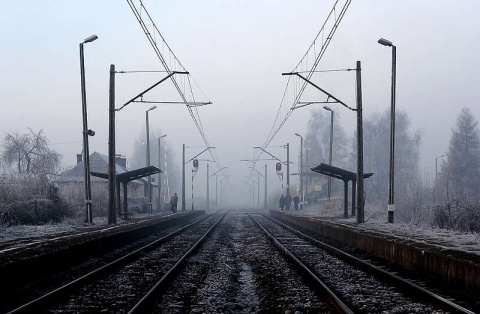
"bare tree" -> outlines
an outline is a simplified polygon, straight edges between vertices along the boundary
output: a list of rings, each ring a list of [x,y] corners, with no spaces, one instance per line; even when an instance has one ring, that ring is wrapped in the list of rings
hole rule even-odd
[[[37,134],[31,129],[29,129],[29,133],[24,133],[22,134],[17,131],[5,134],[3,146],[4,150],[1,156],[2,161],[10,167],[15,165],[15,168],[19,174],[26,174],[30,173],[42,175],[55,174],[56,170],[60,163],[60,155],[55,151],[50,149],[48,145],[48,140],[41,129]]]

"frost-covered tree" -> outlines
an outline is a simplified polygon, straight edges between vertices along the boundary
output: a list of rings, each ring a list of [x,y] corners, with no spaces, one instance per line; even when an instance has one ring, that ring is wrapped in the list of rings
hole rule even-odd
[[[382,113],[376,113],[365,118],[363,122],[364,140],[364,172],[374,172],[373,176],[364,181],[367,197],[370,201],[384,203],[386,204],[387,198],[389,175],[390,112],[387,110]],[[406,200],[401,199],[403,196],[412,194],[413,191],[418,189],[419,165],[419,147],[421,139],[420,132],[410,132],[410,123],[407,113],[398,109],[396,113],[395,136],[395,159],[394,168],[395,172],[394,176],[395,182],[395,203],[399,205]],[[354,160],[356,160],[356,141],[355,139],[353,152]]]
[[[60,155],[55,151],[49,148],[48,144],[48,140],[41,130],[37,133],[30,129],[28,133],[20,133],[17,131],[5,134],[3,145],[3,151],[1,158],[4,164],[12,167],[20,174],[25,174],[52,175],[56,174],[60,163]]]
[[[308,125],[307,133],[305,137],[305,147],[310,148],[309,153],[309,165],[324,163],[328,163],[329,158],[330,140],[330,124],[331,126],[330,114],[324,110],[316,109],[318,110],[312,110]],[[343,168],[348,167],[350,152],[349,153],[350,148],[348,144],[349,140],[339,121],[339,114],[337,111],[334,116],[333,144],[332,148],[333,152],[332,165]]]
[[[468,108],[463,108],[457,119],[456,126],[452,131],[452,136],[450,140],[450,145],[447,154],[447,161],[442,169],[442,182],[438,183],[444,186],[448,184],[448,192],[450,197],[457,198],[465,198],[470,199],[473,197],[478,197],[480,186],[480,141],[478,127],[478,123]]]

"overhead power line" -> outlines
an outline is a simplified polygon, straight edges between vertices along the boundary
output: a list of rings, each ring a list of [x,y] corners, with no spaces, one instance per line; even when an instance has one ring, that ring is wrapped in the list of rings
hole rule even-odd
[[[188,72],[169,46],[141,0],[138,1],[138,5],[134,4],[133,0],[126,0],[129,6],[160,61],[166,72],[170,74],[175,71]],[[197,103],[193,90],[192,81],[206,100],[203,104],[211,104],[205,94],[190,74],[186,75],[182,75],[180,79],[182,84],[179,84],[179,80],[173,74],[170,78],[182,100],[183,100],[190,115],[207,148],[211,146],[208,140],[204,129],[201,120],[197,107],[199,105],[190,105]],[[221,167],[215,154],[210,152],[211,157],[214,159],[220,169]],[[143,11],[148,23],[151,27],[149,29],[142,16]]]
[[[300,60],[292,70],[291,73],[306,73],[307,80],[310,80],[313,74],[321,71],[315,71],[318,65],[332,39],[334,34],[338,27],[352,0],[336,0],[320,30],[307,50]],[[288,78],[274,122],[262,148],[266,148],[278,133],[288,119],[299,102],[304,91],[308,83],[300,79],[296,76],[288,76]],[[317,51],[317,45],[320,45],[320,49]]]

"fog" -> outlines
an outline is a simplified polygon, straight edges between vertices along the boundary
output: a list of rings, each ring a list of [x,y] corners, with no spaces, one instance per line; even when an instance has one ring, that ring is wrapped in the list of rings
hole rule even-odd
[[[217,165],[211,164],[210,173],[227,166],[226,203],[251,203],[250,163],[240,161],[258,156],[253,147],[262,145],[267,138],[278,110],[287,79],[282,73],[292,70],[314,39],[335,1],[273,1],[160,1],[143,1],[169,45],[204,93],[198,93],[198,101],[212,101],[210,105],[199,107],[198,113],[209,144],[215,147]],[[98,35],[99,40],[85,45],[85,63],[89,128],[97,133],[90,139],[90,150],[107,154],[108,130],[108,73],[110,64],[115,64],[117,70],[164,70],[126,2],[109,0],[33,1],[0,1],[0,27],[2,35],[0,66],[0,93],[3,104],[0,123],[2,132],[44,129],[52,147],[62,155],[65,166],[72,166],[82,149],[82,127],[79,58],[79,43],[92,34]],[[435,158],[446,152],[456,118],[462,107],[468,107],[477,120],[480,116],[480,62],[478,56],[480,45],[480,2],[476,0],[451,1],[373,0],[352,2],[317,70],[354,68],[357,60],[362,62],[363,107],[365,117],[390,107],[391,50],[376,43],[382,36],[397,46],[397,109],[406,111],[411,121],[411,129],[421,131],[420,167],[427,177],[434,177]],[[187,146],[187,160],[204,150],[205,145],[187,109],[181,104],[160,104],[149,116],[151,130],[161,130],[169,147],[176,153],[177,165],[181,167],[182,143]],[[116,114],[117,153],[132,157],[135,138],[145,129],[145,113],[150,104],[133,103]],[[300,142],[295,133],[305,134],[311,109],[321,105],[315,104],[294,112],[272,141],[269,151],[276,156],[285,156],[284,144],[290,143],[290,157],[296,167]],[[353,71],[327,73],[314,76],[314,81],[346,103],[355,106],[355,75]],[[117,74],[116,99],[117,107],[162,78],[166,73]],[[168,82],[159,86],[147,98],[158,101],[181,101],[172,84]],[[338,105],[332,105],[342,126],[350,137],[355,130],[355,114]],[[205,195],[206,167],[202,160],[195,181],[197,193]],[[274,195],[279,192],[280,182],[274,174],[275,161],[269,161],[269,191]],[[312,90],[307,90],[307,100],[323,96]],[[190,195],[190,177],[187,173],[187,201]],[[214,196],[215,182],[212,178],[210,190]],[[259,162],[256,168],[262,172],[265,163]],[[211,159],[208,153],[198,159]],[[292,176],[291,185],[295,186],[297,179]]]

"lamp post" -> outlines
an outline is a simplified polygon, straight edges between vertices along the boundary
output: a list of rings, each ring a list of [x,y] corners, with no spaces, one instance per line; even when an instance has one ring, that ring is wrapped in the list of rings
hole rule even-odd
[[[305,193],[304,196],[305,198],[308,193],[308,183],[307,179],[308,175],[308,166],[309,168],[308,159],[309,152],[311,149],[311,147],[306,147],[305,166],[305,184],[304,188]],[[304,201],[304,207],[305,205],[305,199]]]
[[[302,178],[303,170],[303,138],[300,134],[296,133],[294,134],[299,137],[300,137],[301,142],[300,149],[301,147],[300,154],[300,193],[302,198],[301,209],[303,206],[304,198],[304,194],[303,177]]]
[[[160,211],[162,210],[161,191],[161,182],[162,184],[161,177],[161,172],[159,172],[158,175],[158,199],[157,210]],[[161,169],[161,139],[167,136],[168,135],[163,135],[158,138],[158,168]]]
[[[334,116],[334,112],[331,108],[327,106],[323,106],[324,109],[328,111],[330,111],[331,120],[330,131],[329,158],[329,163],[330,167],[332,165],[333,141],[333,128]],[[330,202],[331,196],[331,178],[329,175],[328,182],[328,202]]]
[[[394,223],[394,214],[395,210],[394,199],[394,164],[395,142],[395,110],[396,88],[396,46],[392,42],[382,38],[378,40],[378,43],[385,46],[392,47],[392,62],[391,85],[391,107],[390,124],[391,122],[390,131],[390,149],[389,172],[389,179],[388,202],[388,223]]]
[[[84,44],[95,41],[99,36],[93,35],[84,40],[79,46],[80,50],[80,60],[81,82],[82,111],[83,121],[83,150],[84,170],[85,192],[86,218],[86,222],[91,223],[93,222],[92,212],[91,195],[90,169],[89,158],[89,148],[88,137],[89,135],[93,136],[95,134],[94,131],[88,129],[87,117],[86,96],[85,76],[84,55]]]
[[[435,158],[435,182],[437,182],[438,166],[437,160],[440,158],[446,157],[444,156],[446,155],[442,155]]]
[[[151,111],[157,108],[156,106],[153,106],[147,110],[146,113],[146,167],[150,166],[150,150],[149,131],[149,111]],[[147,189],[148,201],[148,209],[151,214],[153,212],[152,197],[151,177],[152,176],[148,175],[148,185]]]

